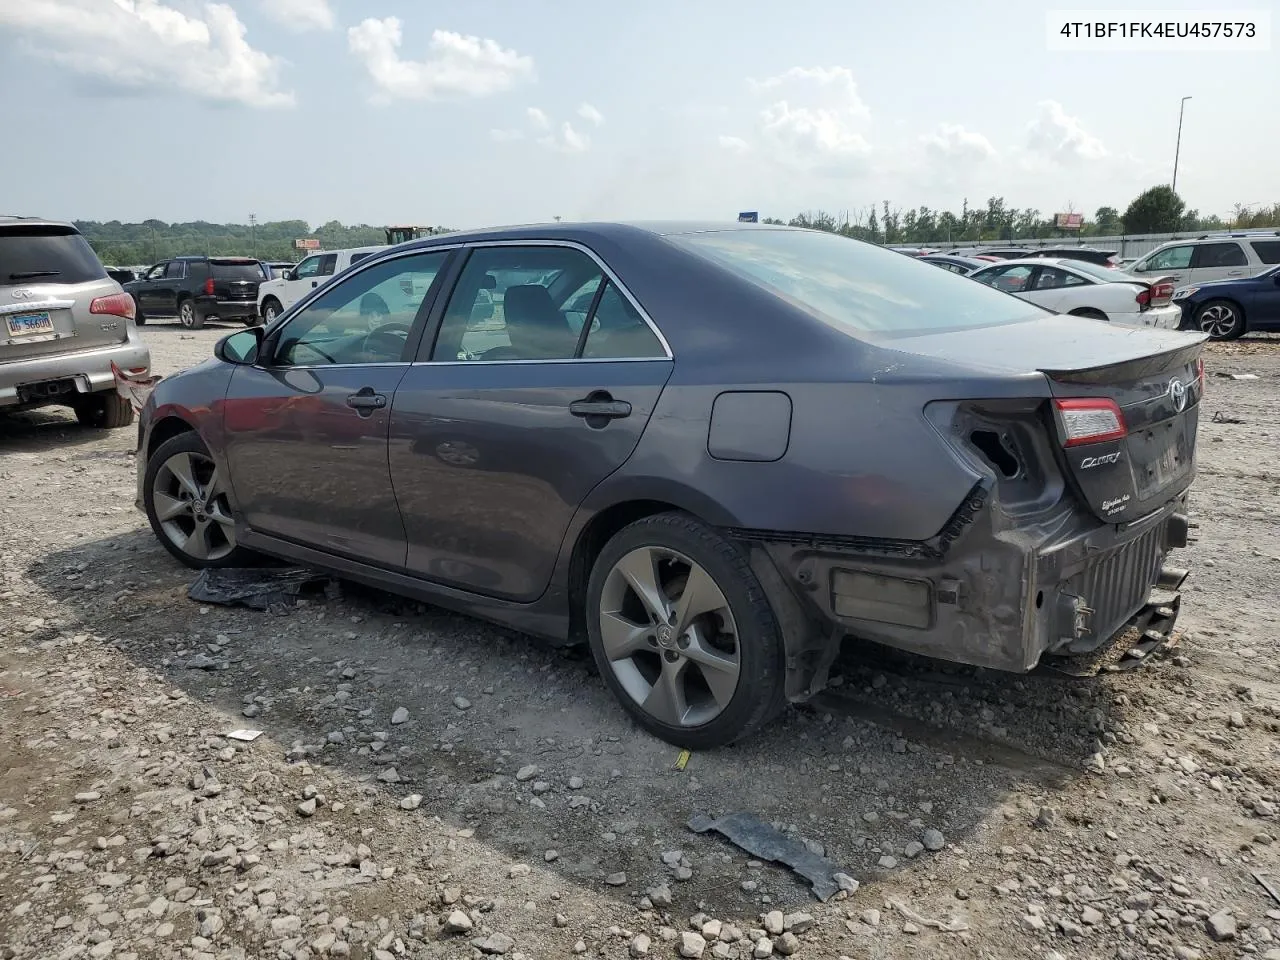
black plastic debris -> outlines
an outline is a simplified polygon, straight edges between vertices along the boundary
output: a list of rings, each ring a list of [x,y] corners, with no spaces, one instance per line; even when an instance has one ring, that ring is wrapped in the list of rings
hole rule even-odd
[[[1213,415],[1211,422],[1223,424],[1243,424],[1246,422],[1242,419],[1231,415],[1226,414],[1221,411],[1216,411]]]
[[[799,839],[788,837],[754,814],[739,812],[716,819],[703,815],[695,815],[688,823],[688,828],[695,833],[717,832],[754,857],[785,864],[811,884],[814,894],[824,903],[842,889],[853,893],[858,886],[841,867],[812,851]]]
[[[293,606],[303,594],[324,592],[327,596],[336,597],[339,589],[338,583],[324,574],[306,568],[292,567],[274,568],[268,567],[250,568],[213,568],[203,570],[189,588],[188,595],[193,601],[229,606],[241,606],[256,610],[278,612]]]

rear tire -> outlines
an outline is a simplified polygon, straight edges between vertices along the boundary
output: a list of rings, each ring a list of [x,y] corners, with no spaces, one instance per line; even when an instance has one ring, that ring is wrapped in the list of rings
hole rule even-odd
[[[178,315],[179,321],[183,327],[195,330],[203,328],[205,321],[205,317],[198,309],[192,299],[186,297],[178,303]]]
[[[607,543],[594,562],[587,588],[587,625],[591,651],[605,682],[638,724],[652,734],[679,747],[698,750],[722,747],[748,736],[776,717],[785,707],[785,657],[781,632],[765,594],[742,551],[700,520],[683,513],[665,513],[642,519],[624,528]],[[694,613],[682,633],[677,620],[685,594],[697,583]]]
[[[1109,322],[1109,317],[1103,312],[1089,308],[1084,308],[1071,311],[1069,315]]]
[[[1208,334],[1211,340],[1219,341],[1237,339],[1245,333],[1247,328],[1243,312],[1239,306],[1229,300],[1215,299],[1205,303],[1196,312],[1195,325],[1200,331]]]
[[[84,426],[102,429],[114,429],[128,426],[134,422],[134,409],[128,401],[113,390],[100,392],[76,399],[72,406],[78,420]]]

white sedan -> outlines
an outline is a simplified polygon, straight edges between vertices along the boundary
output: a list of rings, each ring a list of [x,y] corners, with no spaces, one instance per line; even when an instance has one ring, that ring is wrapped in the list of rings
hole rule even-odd
[[[1029,258],[1002,262],[977,270],[968,277],[1056,312],[1130,325],[1177,329],[1182,321],[1182,309],[1171,302],[1175,287],[1169,278],[1140,279],[1120,271],[1081,261],[1043,258]]]

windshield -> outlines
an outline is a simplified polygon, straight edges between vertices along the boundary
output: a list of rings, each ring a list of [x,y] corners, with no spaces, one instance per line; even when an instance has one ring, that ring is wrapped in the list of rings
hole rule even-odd
[[[13,225],[0,229],[0,285],[31,283],[82,283],[106,278],[106,271],[87,241],[79,233],[63,228],[45,225],[36,227]]]
[[[812,231],[751,229],[672,235],[666,239],[757,284],[776,295],[811,312],[833,326],[866,333],[898,334],[995,325],[1030,319],[1044,312],[1031,304],[925,262],[871,244],[831,234]]]

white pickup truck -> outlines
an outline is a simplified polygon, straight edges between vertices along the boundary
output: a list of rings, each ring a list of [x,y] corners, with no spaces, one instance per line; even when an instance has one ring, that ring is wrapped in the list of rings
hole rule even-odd
[[[258,300],[258,315],[262,322],[269,324],[281,313],[315,288],[327,282],[330,278],[363,259],[386,248],[383,244],[310,254],[279,279],[264,281],[259,285]]]

